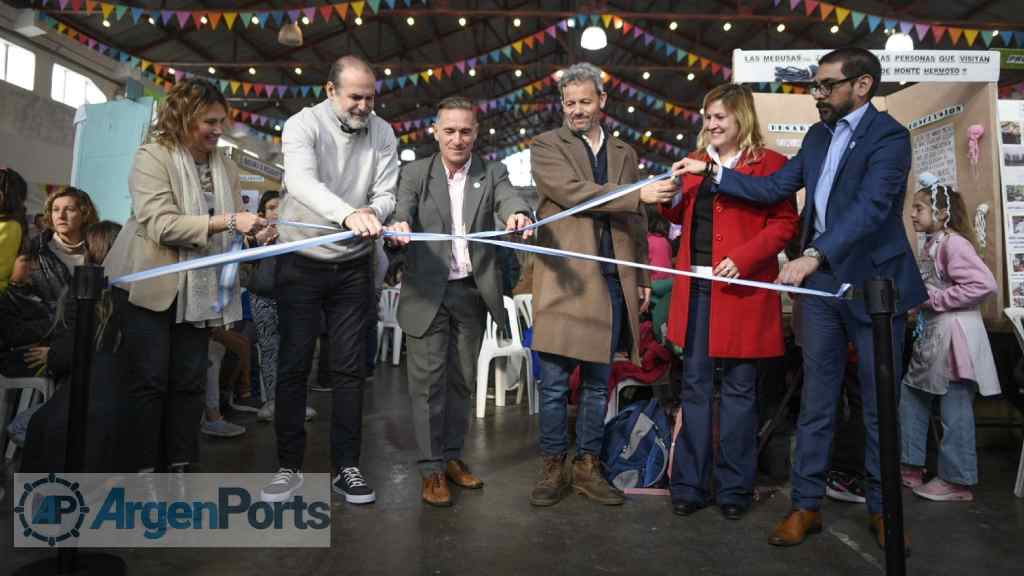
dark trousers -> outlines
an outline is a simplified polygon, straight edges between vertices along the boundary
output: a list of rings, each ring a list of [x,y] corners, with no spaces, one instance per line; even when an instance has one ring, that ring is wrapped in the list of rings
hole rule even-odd
[[[486,306],[471,276],[467,279],[448,282],[442,304],[427,331],[419,338],[407,336],[407,369],[415,432],[420,454],[419,465],[423,475],[443,471],[446,460],[461,459],[471,409],[470,394],[476,382],[476,369],[486,317]]]
[[[612,318],[611,345],[606,363],[587,362],[559,355],[541,352],[542,375],[540,389],[540,448],[543,456],[558,456],[568,452],[568,413],[569,379],[576,367],[581,365],[581,381],[582,391],[576,426],[577,456],[588,454],[599,456],[601,452],[608,394],[608,381],[611,374],[611,362],[618,346],[626,309],[622,287],[616,275],[605,276],[611,304],[609,312]],[[565,338],[571,338],[572,334],[565,334]]]
[[[858,355],[857,371],[862,405],[863,424],[865,429],[864,463],[867,506],[869,513],[881,513],[881,499],[877,399],[874,375],[874,350],[871,324],[855,317],[846,301],[801,295],[798,304],[801,308],[801,336],[804,361],[804,380],[798,424],[795,456],[791,480],[793,506],[808,510],[818,510],[825,493],[825,475],[829,468],[835,422],[847,363],[848,344],[853,343]],[[901,314],[893,319],[894,374],[901,374],[902,346],[906,316]],[[834,291],[837,283],[832,275],[816,272],[804,283],[807,288]]]
[[[863,404],[861,397],[860,385],[856,373],[856,367],[851,367],[847,364],[846,375],[843,385],[842,397],[837,407],[837,420],[833,442],[833,451],[831,469],[859,477],[864,476],[865,434],[863,419]]]
[[[343,262],[322,262],[296,254],[281,256],[275,286],[275,297],[278,304],[280,341],[275,417],[275,427],[279,467],[302,469],[305,447],[305,410],[307,399],[306,383],[310,372],[315,341],[321,332],[321,322],[325,319],[329,344],[326,381],[333,389],[333,398],[330,443],[334,467],[358,466],[361,446],[362,390],[366,366],[366,341],[364,334],[368,317],[366,310],[370,306],[371,278],[369,259],[365,256]]]
[[[683,428],[675,443],[674,467],[671,483],[671,496],[675,503],[690,502],[703,504],[711,499],[708,490],[713,453],[712,404],[716,360],[709,356],[709,343],[711,291],[710,280],[694,280],[691,285],[686,344],[684,348],[681,378],[681,395],[683,415]],[[720,413],[720,435],[719,458],[714,470],[717,487],[717,502],[720,506],[729,504],[747,506],[751,502],[756,472],[757,397],[756,393],[757,373],[756,362],[742,359],[721,359],[722,373]]]
[[[166,311],[156,312],[130,304],[126,290],[113,289],[113,298],[122,320],[122,337],[120,355],[123,369],[124,411],[125,426],[123,438],[134,446],[135,463],[129,467],[136,470],[161,468],[168,464],[199,462],[198,434],[203,405],[208,363],[208,329],[176,322],[176,301]]]

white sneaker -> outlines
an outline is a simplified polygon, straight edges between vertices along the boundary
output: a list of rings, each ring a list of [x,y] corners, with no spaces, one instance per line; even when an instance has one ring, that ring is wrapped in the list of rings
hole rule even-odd
[[[284,502],[290,499],[295,491],[299,489],[303,485],[304,479],[302,472],[286,468],[280,468],[269,483],[262,488],[260,495],[262,502]]]
[[[246,430],[243,426],[237,425],[230,422],[223,418],[213,421],[207,421],[204,415],[199,432],[210,436],[226,438],[233,438],[244,434]]]

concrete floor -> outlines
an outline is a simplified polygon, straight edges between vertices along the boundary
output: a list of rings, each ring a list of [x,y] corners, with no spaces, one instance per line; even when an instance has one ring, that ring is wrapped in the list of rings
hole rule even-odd
[[[366,391],[363,471],[378,493],[376,504],[357,508],[335,498],[331,549],[146,549],[118,551],[133,575],[184,575],[497,574],[722,574],[770,575],[779,574],[884,574],[884,557],[868,532],[864,507],[828,501],[823,507],[826,530],[797,548],[781,549],[766,544],[767,533],[790,506],[785,489],[758,505],[740,522],[725,521],[713,507],[686,519],[672,515],[667,498],[635,495],[621,508],[602,507],[574,495],[550,509],[532,509],[526,500],[539,471],[536,418],[528,418],[525,406],[488,407],[488,418],[473,421],[467,441],[467,461],[488,485],[481,491],[456,491],[452,509],[436,509],[421,505],[415,447],[404,376],[400,369],[382,365]],[[975,503],[940,504],[923,501],[905,492],[905,511],[915,554],[908,562],[909,574],[1020,575],[1024,561],[1024,501],[1012,497],[1011,488],[1020,447],[980,452],[982,481]],[[274,471],[273,428],[247,415],[232,415],[232,419],[250,428],[246,436],[231,440],[202,440],[204,472]],[[308,472],[329,472],[327,434],[328,394],[311,392],[312,403],[323,415],[311,424],[306,460]],[[43,556],[41,552],[12,549],[11,497],[0,504],[0,574]]]

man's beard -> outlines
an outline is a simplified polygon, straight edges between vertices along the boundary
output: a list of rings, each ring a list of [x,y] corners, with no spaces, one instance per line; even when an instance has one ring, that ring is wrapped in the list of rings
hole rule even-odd
[[[566,119],[566,124],[570,131],[576,135],[583,135],[588,133],[593,127],[594,123],[592,118],[586,120],[583,128],[576,128],[573,120],[571,117]]]
[[[360,130],[366,128],[368,124],[370,115],[360,116],[343,111],[342,111],[338,113],[338,115],[340,121],[353,130]]]
[[[817,104],[819,115],[824,122],[831,125],[835,125],[838,121],[847,115],[852,110],[853,106],[852,100],[848,100],[839,106],[835,106],[822,102]]]

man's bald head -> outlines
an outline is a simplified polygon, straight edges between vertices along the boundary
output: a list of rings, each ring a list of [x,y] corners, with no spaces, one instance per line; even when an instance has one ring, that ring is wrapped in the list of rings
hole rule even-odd
[[[333,82],[336,86],[340,86],[342,82],[342,74],[349,70],[367,74],[375,78],[373,70],[365,60],[357,56],[352,55],[348,55],[339,58],[333,63],[328,76],[329,81]]]

